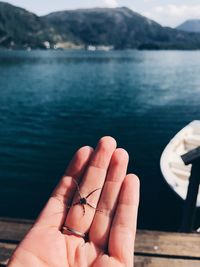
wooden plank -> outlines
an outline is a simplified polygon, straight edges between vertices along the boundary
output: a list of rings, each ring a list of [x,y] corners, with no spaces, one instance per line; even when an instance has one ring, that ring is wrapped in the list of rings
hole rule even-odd
[[[188,257],[200,258],[200,234],[193,234],[173,233],[153,231],[145,231],[139,230],[136,237],[135,252],[138,253],[158,255],[164,255]]]
[[[0,240],[11,241],[18,242],[22,240],[25,235],[31,227],[33,222],[25,220],[20,220],[20,221],[4,219],[1,218],[0,221]]]
[[[196,258],[200,259],[200,234],[193,234],[173,233],[153,231],[148,231],[140,230],[137,232],[135,250],[136,254],[143,255],[152,256],[156,255],[160,256],[174,256],[185,257]],[[12,220],[4,218],[0,218],[0,241],[7,243],[18,243],[25,235],[32,225],[33,221],[21,220]]]
[[[0,264],[5,264],[9,261],[8,260],[12,254],[12,253],[16,247],[16,245],[15,244],[1,243],[0,241]]]
[[[200,261],[196,260],[191,260],[175,259],[163,258],[155,257],[135,256],[134,263],[134,267],[199,267],[200,265]]]

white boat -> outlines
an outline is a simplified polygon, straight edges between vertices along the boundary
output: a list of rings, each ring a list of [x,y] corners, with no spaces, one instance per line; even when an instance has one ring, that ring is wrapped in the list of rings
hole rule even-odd
[[[161,156],[160,164],[162,175],[163,173],[164,178],[170,186],[181,198],[185,200],[187,195],[187,191],[189,183],[189,179],[191,172],[191,165],[186,166],[180,156],[200,146],[200,120],[193,121],[176,134],[175,136],[169,143],[164,150]],[[198,196],[196,206],[200,208],[200,186]]]

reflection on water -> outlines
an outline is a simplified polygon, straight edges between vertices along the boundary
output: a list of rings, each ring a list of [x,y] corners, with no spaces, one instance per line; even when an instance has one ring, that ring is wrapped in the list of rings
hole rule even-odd
[[[88,52],[82,51],[17,51],[2,51],[0,55],[0,182],[0,214],[6,216],[34,217],[42,206],[57,181],[64,170],[69,159],[78,147],[86,144],[94,145],[100,136],[109,134],[117,138],[119,145],[125,147],[130,155],[130,161],[129,170],[137,173],[141,179],[141,201],[139,226],[143,228],[164,229],[173,230],[178,228],[183,203],[163,181],[159,168],[159,160],[161,152],[170,139],[179,129],[192,120],[200,118],[199,102],[200,98],[200,52],[160,51],[155,52],[135,51]]]

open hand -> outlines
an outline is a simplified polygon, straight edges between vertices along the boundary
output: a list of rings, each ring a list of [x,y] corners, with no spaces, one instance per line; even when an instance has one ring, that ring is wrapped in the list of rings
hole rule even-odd
[[[86,267],[90,266],[101,267],[133,267],[134,245],[139,197],[139,180],[134,174],[127,174],[128,154],[124,149],[116,148],[116,141],[110,137],[104,137],[99,140],[95,151],[89,147],[83,147],[76,152],[63,177],[55,189],[46,205],[32,228],[18,247],[14,253],[8,265],[10,267]],[[63,225],[71,228],[81,233],[86,234],[86,238],[71,234],[69,232],[61,233]],[[88,204],[83,205],[79,204],[81,197],[85,197],[97,188],[86,200]],[[80,193],[76,188],[79,183]]]

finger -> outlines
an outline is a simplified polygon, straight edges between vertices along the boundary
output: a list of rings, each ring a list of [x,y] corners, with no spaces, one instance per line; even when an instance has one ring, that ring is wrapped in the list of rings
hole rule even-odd
[[[81,196],[85,197],[89,194],[96,189],[102,188],[104,183],[107,171],[112,155],[116,148],[116,141],[111,137],[104,137],[100,139],[100,140],[91,158],[89,165],[83,178],[81,182],[80,187]],[[94,217],[95,211],[91,206],[96,208],[101,191],[100,189],[92,194],[87,198],[87,202],[92,206],[86,205],[75,205],[71,207],[67,216],[66,220],[65,225],[82,233],[86,233],[88,231]],[[73,203],[77,203],[80,198],[77,193]]]
[[[87,146],[80,148],[76,153],[70,163],[63,177],[55,189],[52,194],[52,196],[58,198],[66,204],[69,205],[72,200],[73,197],[76,190],[76,183],[78,184],[79,180],[80,180],[82,175],[83,175],[87,165],[88,164],[93,152],[93,148],[89,147],[90,146]],[[75,179],[75,184],[74,182]]]
[[[103,189],[99,202],[97,209],[102,212],[96,212],[89,234],[89,239],[98,247],[102,249],[106,248],[111,225],[118,197],[122,183],[126,175],[128,162],[128,153],[123,149],[119,149],[121,148],[115,150],[112,157],[109,168],[105,183]]]
[[[91,156],[94,150],[90,147],[86,146],[79,149],[74,156],[69,165],[63,177],[58,184],[52,194],[46,205],[35,223],[49,226],[48,225],[52,226],[59,227],[63,224],[64,219],[66,216],[66,210],[67,212],[66,205],[71,201],[76,189],[73,179],[78,181],[83,174]]]
[[[108,248],[109,254],[117,259],[127,267],[133,266],[134,244],[136,229],[137,219],[137,215],[139,200],[139,180],[134,174],[130,174],[126,176],[126,177],[123,183],[121,190],[117,207],[114,219],[112,224],[109,241],[109,246]]]

